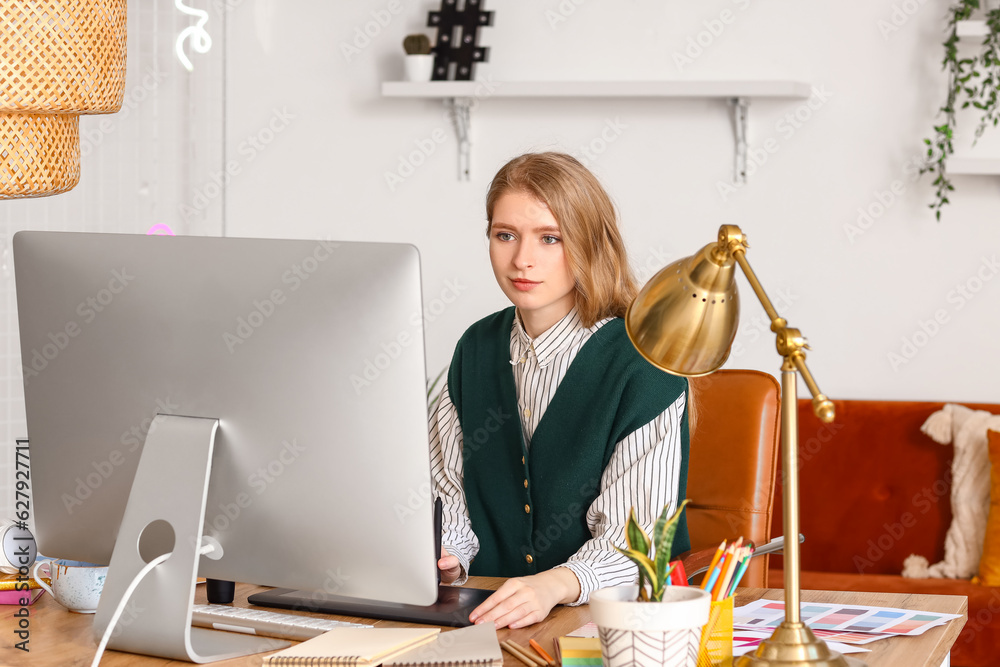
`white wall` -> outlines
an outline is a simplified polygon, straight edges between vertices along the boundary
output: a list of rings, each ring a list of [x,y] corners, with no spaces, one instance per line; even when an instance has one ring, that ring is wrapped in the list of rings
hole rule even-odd
[[[506,160],[522,151],[554,148],[577,152],[613,124],[622,130],[590,163],[620,207],[632,259],[641,278],[708,243],[721,223],[739,223],[752,241],[749,258],[783,314],[812,340],[811,369],[831,397],[1000,402],[996,340],[1000,286],[992,261],[1000,252],[1000,202],[997,177],[955,177],[956,190],[940,224],[929,213],[930,180],[911,177],[945,90],[939,67],[945,4],[911,0],[839,3],[739,0],[681,3],[595,0],[487,1],[497,20],[480,41],[493,49],[478,78],[496,81],[786,78],[811,82],[830,97],[815,110],[790,101],[755,101],[750,108],[750,143],[757,154],[770,138],[777,148],[737,192],[722,197],[719,185],[729,184],[733,141],[726,105],[703,100],[483,100],[473,114],[473,181],[457,182],[454,138],[440,102],[381,98],[379,82],[401,78],[401,38],[422,28],[437,0],[410,2],[395,16],[389,0],[326,2],[318,0],[189,0],[188,5],[208,9],[215,51],[193,57],[195,72],[182,71],[173,54],[173,39],[196,19],[179,15],[170,0],[131,1],[126,114],[82,121],[91,142],[77,191],[51,198],[0,203],[3,244],[0,253],[1,432],[8,443],[25,434],[9,241],[18,228],[139,232],[161,221],[184,233],[406,241],[422,249],[427,307],[457,288],[458,298],[426,323],[429,373],[446,365],[459,334],[473,321],[507,304],[488,269],[482,204],[490,176]],[[752,294],[744,288],[744,324],[730,365],[775,372],[780,364]],[[226,155],[236,166],[225,196],[225,219],[215,183],[221,179],[220,56],[226,59]],[[392,191],[384,178],[422,142],[444,133],[445,139],[413,174]],[[11,447],[0,458],[0,509],[6,517],[13,507]],[[392,17],[349,61],[342,51],[376,18]],[[856,228],[860,208],[877,209],[895,184],[898,195],[867,229]],[[680,71],[673,57],[699,38],[708,46]],[[914,336],[922,346],[906,362],[890,362]],[[1000,157],[1000,132],[982,141],[980,152]],[[931,337],[920,330],[937,312],[945,321]],[[958,295],[957,285],[979,288],[969,301]],[[791,132],[786,115],[810,116]],[[158,74],[151,87],[142,82],[147,70]],[[731,22],[718,30],[723,11]]]
[[[392,16],[388,0],[342,3],[295,0],[256,0],[231,10],[228,57],[228,155],[242,164],[227,193],[227,232],[234,236],[332,237],[414,242],[423,254],[425,299],[429,304],[451,281],[462,286],[460,298],[426,325],[429,370],[446,365],[457,337],[471,322],[507,304],[489,271],[483,228],[483,199],[490,177],[503,162],[522,151],[557,148],[574,152],[598,138],[608,122],[621,124],[621,133],[591,164],[619,206],[630,253],[641,277],[713,240],[719,224],[739,223],[752,243],[749,259],[791,325],[799,327],[813,344],[809,364],[822,389],[834,398],[861,398],[1000,401],[1000,359],[996,344],[1000,282],[995,264],[1000,244],[1000,202],[997,177],[954,177],[956,191],[939,224],[932,216],[930,178],[915,179],[914,166],[944,94],[944,78],[939,69],[945,3],[853,0],[849,3],[735,0],[685,3],[549,0],[541,2],[488,1],[485,8],[496,10],[495,27],[484,30],[480,43],[491,47],[490,61],[476,77],[496,81],[786,78],[810,82],[825,93],[806,109],[801,101],[754,101],[750,110],[751,151],[773,138],[777,149],[752,174],[749,184],[724,197],[719,188],[730,180],[733,140],[725,104],[706,100],[483,100],[473,112],[473,180],[457,182],[454,136],[438,101],[381,98],[379,83],[401,78],[401,39],[420,29],[437,2],[412,2]],[[764,313],[743,281],[744,326],[729,365],[776,372],[780,364],[771,337],[752,321]],[[448,139],[393,191],[384,177],[440,127]],[[294,115],[262,150],[237,150],[271,120],[277,110]],[[703,52],[680,69],[673,58],[702,34]],[[879,212],[879,196],[890,204],[865,230],[857,226],[860,206]],[[937,315],[944,321],[931,337],[922,335],[920,323]],[[954,289],[969,282],[980,290],[964,301]],[[367,45],[354,39],[367,27],[374,35]],[[794,127],[784,116],[797,113],[806,120]],[[923,346],[904,351],[904,337]],[[348,58],[344,45],[363,46]],[[711,24],[725,12],[729,25]],[[380,15],[389,25],[374,29]],[[991,279],[977,284],[977,271]]]
[[[218,15],[207,26],[215,35],[215,51],[193,55],[194,72],[183,69],[174,52],[175,37],[195,21],[175,8],[173,0],[129,0],[128,5],[128,47],[124,101],[118,114],[80,117],[81,152],[81,179],[76,188],[59,196],[0,201],[0,429],[0,518],[14,516],[14,439],[26,437],[20,346],[18,335],[11,239],[21,229],[59,231],[145,233],[156,225],[166,225],[179,234],[218,236],[223,230],[222,197],[213,195],[212,175],[223,160],[223,68],[224,40]]]

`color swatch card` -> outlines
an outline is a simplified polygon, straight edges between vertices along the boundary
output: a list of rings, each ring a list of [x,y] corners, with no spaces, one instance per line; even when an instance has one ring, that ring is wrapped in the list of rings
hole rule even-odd
[[[829,630],[813,629],[814,634],[818,637],[825,640],[857,645],[862,645],[883,639],[892,637],[897,635],[872,633],[852,632]]]
[[[771,636],[771,630],[735,630],[733,641],[733,656],[736,657],[754,651],[761,642],[767,639]],[[833,641],[827,641],[827,644],[831,650],[844,654],[866,652],[871,652],[867,649]]]
[[[811,603],[802,603],[800,610],[801,620],[814,630],[823,630],[839,632],[915,636],[960,617],[959,615],[872,606]],[[734,627],[745,629],[774,628],[784,620],[784,601],[758,600],[734,610]]]

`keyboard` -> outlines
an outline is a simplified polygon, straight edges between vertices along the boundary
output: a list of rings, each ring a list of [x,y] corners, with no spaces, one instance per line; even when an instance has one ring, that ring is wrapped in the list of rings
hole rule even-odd
[[[338,627],[374,627],[369,625],[254,609],[221,605],[203,605],[197,604],[193,606],[192,626],[231,631],[297,641],[304,641]]]

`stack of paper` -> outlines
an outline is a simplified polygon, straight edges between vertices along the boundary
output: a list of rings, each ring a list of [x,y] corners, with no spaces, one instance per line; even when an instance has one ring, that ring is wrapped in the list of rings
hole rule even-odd
[[[558,639],[558,644],[561,663],[562,667],[602,667],[601,641],[597,638],[589,638],[565,636]]]
[[[802,603],[800,607],[800,617],[813,631],[817,637],[827,642],[833,650],[843,653],[867,651],[859,646],[892,636],[916,636],[958,617],[960,615],[870,606],[817,603]],[[734,656],[754,649],[760,641],[769,637],[771,633],[785,618],[784,601],[765,600],[761,599],[744,606],[734,609]]]

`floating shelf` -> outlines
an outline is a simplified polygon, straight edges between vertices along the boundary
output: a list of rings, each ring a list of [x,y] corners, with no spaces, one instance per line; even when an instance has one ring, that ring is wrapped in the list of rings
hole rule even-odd
[[[470,111],[473,102],[493,98],[694,98],[726,100],[731,105],[735,138],[734,165],[734,182],[746,183],[746,130],[749,101],[753,98],[788,99],[805,99],[811,96],[812,86],[804,82],[781,80],[696,81],[520,81],[514,82],[478,81],[382,82],[382,96],[387,97],[442,99],[451,111],[459,144],[459,180],[470,179],[471,144],[468,137],[471,121]]]
[[[1000,157],[986,157],[956,156],[952,155],[947,162],[947,173],[957,175],[1000,175]],[[959,38],[979,38],[987,36],[989,31],[985,20],[966,20],[956,22],[956,33]]]
[[[812,88],[808,83],[776,80],[772,81],[559,81],[552,82],[536,81],[501,82],[482,81],[383,82],[381,95],[390,97],[455,98],[466,97],[491,98],[529,97],[546,98],[570,97],[575,98],[672,98],[681,97],[704,98],[808,98]]]
[[[950,174],[961,175],[1000,175],[1000,157],[959,157],[951,156],[947,162],[947,171]]]
[[[956,34],[959,38],[968,37],[985,37],[988,33],[988,29],[985,20],[968,20],[956,22]]]

